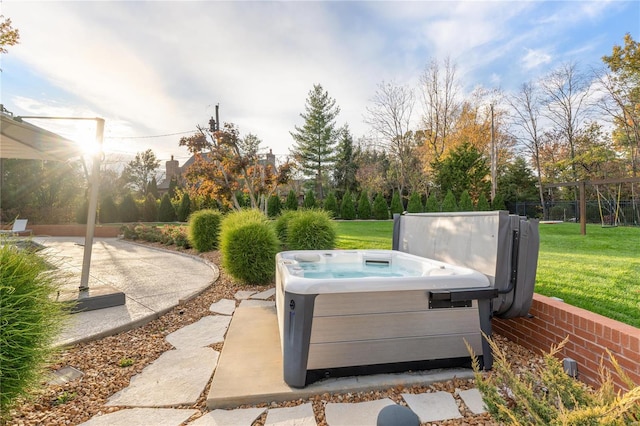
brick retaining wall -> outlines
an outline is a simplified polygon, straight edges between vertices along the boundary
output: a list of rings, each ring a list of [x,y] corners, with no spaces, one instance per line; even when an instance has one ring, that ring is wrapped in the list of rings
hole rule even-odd
[[[537,353],[548,352],[552,344],[558,344],[569,334],[570,340],[560,354],[560,358],[569,357],[577,361],[578,367],[578,378],[586,383],[597,387],[600,383],[598,371],[601,359],[605,357],[605,366],[611,369],[615,382],[621,389],[626,389],[622,382],[613,371],[605,349],[609,349],[625,372],[636,384],[640,386],[640,329],[631,326],[535,293],[530,313],[534,318],[519,318],[504,320],[493,318],[493,331]]]

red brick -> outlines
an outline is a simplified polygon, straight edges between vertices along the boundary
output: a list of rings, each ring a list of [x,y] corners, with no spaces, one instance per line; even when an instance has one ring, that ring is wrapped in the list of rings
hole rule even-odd
[[[621,351],[620,350],[621,354],[631,360],[633,360],[638,364],[640,364],[640,354],[638,351],[634,351],[623,347]]]
[[[614,328],[612,328],[611,331],[611,341],[613,344],[620,345],[621,341],[621,333],[618,329]]]

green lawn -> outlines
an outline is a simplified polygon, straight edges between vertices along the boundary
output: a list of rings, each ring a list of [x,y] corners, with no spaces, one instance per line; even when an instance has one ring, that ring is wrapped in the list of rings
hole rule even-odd
[[[553,225],[540,225],[540,250],[535,291],[540,294],[558,297],[568,303],[640,328],[640,228],[621,227],[613,228],[602,228],[598,225],[588,225],[586,237],[579,234],[579,224],[557,224]],[[373,248],[390,250],[393,225],[392,221],[337,221],[337,248],[344,249]]]

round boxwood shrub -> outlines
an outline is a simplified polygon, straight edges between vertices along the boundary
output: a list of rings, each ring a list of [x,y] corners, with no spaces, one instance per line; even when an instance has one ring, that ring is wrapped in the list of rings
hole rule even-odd
[[[16,402],[16,398],[27,394],[33,387],[37,386],[43,377],[44,368],[51,359],[53,341],[63,325],[68,312],[68,306],[54,300],[58,287],[55,279],[43,258],[26,250],[17,250],[15,246],[7,244],[0,247],[0,300],[2,304],[0,311],[0,380],[1,384],[0,401],[0,414],[8,414],[11,406]]]
[[[218,248],[220,230],[222,218],[222,214],[218,211],[209,209],[205,209],[193,213],[190,217],[189,224],[188,238],[193,248],[200,252],[206,252],[214,250]]]
[[[374,219],[379,220],[385,220],[389,219],[389,214],[388,207],[384,198],[381,193],[378,193],[374,199],[373,208],[373,215]]]
[[[279,242],[274,229],[266,217],[256,209],[232,212],[222,221],[220,237],[221,265],[230,276],[246,284],[266,284],[272,282],[275,274],[275,257],[279,249]]]
[[[327,211],[315,210],[302,210],[297,212],[291,218],[288,223],[287,230],[287,248],[291,250],[327,250],[335,248],[336,232],[335,225]]]
[[[275,222],[275,228],[276,234],[279,240],[283,250],[287,250],[287,236],[288,226],[291,219],[297,214],[297,210],[284,210],[278,217]]]

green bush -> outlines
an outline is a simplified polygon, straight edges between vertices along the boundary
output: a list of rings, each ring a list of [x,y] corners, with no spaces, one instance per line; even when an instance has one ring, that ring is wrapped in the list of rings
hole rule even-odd
[[[43,368],[51,360],[53,339],[61,329],[68,312],[68,306],[54,300],[57,291],[56,276],[47,270],[47,264],[44,259],[33,253],[6,244],[0,247],[0,388],[0,413],[7,414],[17,397],[25,395],[38,384],[43,377]]]
[[[78,207],[75,214],[76,219],[76,223],[81,224],[85,224],[87,223],[88,213],[88,201],[84,200]]]
[[[484,375],[480,370],[478,361],[469,345],[467,347],[472,356],[474,373],[477,386],[490,415],[501,424],[516,424],[538,426],[555,425],[562,426],[636,425],[640,414],[640,386],[636,384],[624,373],[611,353],[607,350],[615,370],[625,383],[629,390],[624,396],[615,391],[611,375],[601,363],[601,385],[597,391],[591,391],[582,383],[566,374],[558,356],[570,338],[568,337],[557,346],[552,347],[549,353],[544,354],[544,363],[538,367],[534,374],[517,374],[510,364],[508,356],[496,343],[493,339],[488,339],[494,358],[492,375]]]
[[[295,191],[294,190],[290,190],[287,196],[285,203],[284,209],[289,210],[297,210],[298,208],[298,198]]]
[[[392,217],[395,214],[402,214],[404,211],[404,207],[400,198],[400,196],[398,192],[394,191],[392,198],[390,208]]]
[[[168,194],[164,194],[161,200],[159,209],[158,214],[158,220],[161,222],[172,222],[176,220],[176,213]]]
[[[297,210],[284,210],[278,217],[275,221],[275,229],[277,237],[280,242],[281,246],[283,250],[287,250],[287,242],[288,226],[291,219],[297,214]]]
[[[461,195],[460,197],[459,206],[459,211],[473,211],[474,209],[472,200],[468,191],[464,190]]]
[[[286,243],[289,250],[329,250],[335,248],[336,234],[335,224],[331,219],[329,213],[323,210],[300,210],[294,214],[288,222]]]
[[[279,249],[279,243],[274,229],[266,217],[256,209],[231,212],[221,223],[220,237],[221,265],[232,277],[246,284],[266,284],[272,282],[275,274],[275,256]]]
[[[410,196],[407,207],[407,212],[410,213],[420,213],[424,210],[420,194],[416,192],[413,192]]]
[[[329,212],[332,216],[334,218],[339,217],[339,211],[337,201],[335,194],[335,192],[331,191],[327,196],[324,202],[324,206],[323,207],[325,211]]]
[[[303,207],[307,209],[312,209],[317,207],[317,205],[315,195],[313,190],[308,190],[305,194],[303,203]]]
[[[425,206],[425,211],[431,213],[440,211],[440,205],[436,197],[435,192],[432,192],[427,199]]]
[[[120,215],[121,222],[128,223],[133,222],[137,222],[140,218],[139,210],[133,197],[129,192],[123,199],[119,207]]]
[[[100,223],[113,223],[119,221],[119,216],[118,209],[116,205],[111,196],[107,195],[101,200],[99,212],[99,217]],[[86,214],[84,219],[86,222]]]
[[[146,197],[143,206],[143,220],[146,222],[154,222],[158,220],[158,206],[155,198],[153,194],[149,193]]]
[[[348,189],[343,196],[341,204],[341,213],[340,215],[342,219],[347,220],[352,220],[356,218],[356,214],[355,207],[351,194],[351,193]]]
[[[360,195],[358,202],[358,209],[357,214],[359,219],[367,220],[371,218],[372,214],[371,209],[371,204],[369,200],[368,194],[366,190],[363,190]]]
[[[280,213],[282,209],[282,204],[280,198],[277,194],[272,194],[269,198],[267,202],[267,213],[269,218],[273,218],[277,217]]]
[[[374,199],[373,208],[373,218],[377,220],[385,220],[389,219],[389,212],[388,207],[384,198],[381,193],[378,193]]]
[[[485,192],[481,192],[478,198],[478,200],[476,208],[477,211],[490,211],[491,209],[490,205],[484,193]]]
[[[182,195],[179,206],[176,211],[177,215],[177,220],[180,222],[187,222],[188,219],[191,212],[191,203],[190,198],[188,193],[184,192]]]
[[[458,208],[455,196],[451,190],[448,190],[442,204],[441,209],[444,212],[454,212],[458,211]]]
[[[206,252],[214,250],[218,248],[220,230],[222,218],[222,214],[218,211],[208,209],[193,212],[189,220],[189,224],[188,239],[192,246],[199,252]]]
[[[504,198],[501,194],[496,194],[493,200],[492,205],[493,210],[507,210],[505,205]]]

